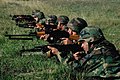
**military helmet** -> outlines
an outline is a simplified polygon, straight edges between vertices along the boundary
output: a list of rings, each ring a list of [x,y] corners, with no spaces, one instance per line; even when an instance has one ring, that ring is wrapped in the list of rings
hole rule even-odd
[[[84,19],[77,17],[78,18],[73,18],[67,25],[67,27],[71,29],[79,34],[82,29],[88,26],[86,21]]]
[[[33,12],[32,16],[35,17],[39,17],[37,18],[41,19],[45,18],[45,16],[43,12],[37,11],[35,12]]]
[[[57,16],[55,15],[49,15],[47,18],[47,22],[50,23],[54,23],[54,25],[57,21]]]
[[[104,37],[103,33],[101,29],[97,27],[89,26],[90,27],[85,27],[85,28],[81,30],[80,35],[80,39],[77,41],[83,41],[84,40],[88,42],[92,42],[97,41],[100,39],[104,38]]]
[[[62,15],[58,17],[57,22],[59,22],[63,24],[67,24],[69,22],[69,18],[67,16],[63,15]]]

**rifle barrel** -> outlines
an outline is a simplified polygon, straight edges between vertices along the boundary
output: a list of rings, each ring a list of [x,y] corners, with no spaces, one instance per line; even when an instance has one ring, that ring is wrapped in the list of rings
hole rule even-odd
[[[25,35],[21,34],[20,35],[18,34],[14,35],[6,34],[5,36],[9,38],[11,40],[32,40],[34,39],[30,37],[35,36],[37,35],[34,34],[23,34]],[[27,37],[28,37],[28,38],[27,39]]]
[[[17,27],[25,28],[29,28],[34,29],[36,27],[30,26],[32,27],[26,26],[19,26]]]
[[[10,37],[15,36],[13,37],[18,36],[35,36],[35,34],[16,34],[14,35],[8,34],[4,36],[10,36],[8,37],[12,36]]]
[[[8,39],[13,40],[33,40],[33,38],[11,38],[11,37]]]

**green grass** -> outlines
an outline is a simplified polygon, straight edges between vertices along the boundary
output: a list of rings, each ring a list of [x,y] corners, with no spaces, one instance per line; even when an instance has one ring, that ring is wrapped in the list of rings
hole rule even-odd
[[[26,46],[24,47],[29,48],[35,45],[41,45],[46,44],[46,42],[41,40],[37,41],[38,40],[30,41],[19,41],[15,40],[15,41],[8,40],[8,39],[4,37],[5,32],[7,31],[12,34],[17,34],[26,33],[30,30],[28,29],[18,28],[8,15],[13,14],[31,14],[32,10],[37,9],[42,11],[46,14],[44,15],[54,14],[58,16],[61,15],[66,15],[71,19],[74,17],[79,17],[83,18],[87,21],[90,26],[93,25],[98,26],[101,28],[105,35],[105,37],[115,45],[117,49],[120,49],[120,8],[119,3],[120,5],[120,0],[33,0],[7,0],[1,0],[0,3],[0,59],[1,63],[0,68],[1,66],[0,76],[2,80],[70,80],[70,74],[71,70],[65,65],[59,64],[54,57],[50,59],[47,58],[43,55],[36,55],[20,56],[18,55],[19,51],[21,48],[21,46]]]

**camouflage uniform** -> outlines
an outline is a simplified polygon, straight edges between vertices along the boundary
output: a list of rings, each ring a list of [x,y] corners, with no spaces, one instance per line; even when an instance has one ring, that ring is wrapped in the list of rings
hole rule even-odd
[[[105,79],[110,80],[114,80],[114,78],[120,78],[120,57],[114,45],[108,41],[104,38],[103,34],[99,28],[93,27],[88,27],[90,28],[85,28],[81,31],[80,36],[81,34],[81,39],[78,41],[82,41],[84,40],[88,42],[90,44],[94,44],[94,47],[90,48],[90,49],[87,54],[83,58],[78,61],[77,66],[75,63],[74,68],[74,69],[79,72],[84,80],[101,80]],[[91,42],[91,38],[93,37],[97,39],[93,39],[96,40]]]
[[[63,63],[61,64],[65,64],[68,63],[68,59],[71,57],[72,53],[70,55],[70,52],[58,52],[57,55],[52,55],[54,54],[50,52],[52,51],[48,51],[47,53],[47,57],[50,58],[54,56],[55,58],[56,56],[57,62]]]

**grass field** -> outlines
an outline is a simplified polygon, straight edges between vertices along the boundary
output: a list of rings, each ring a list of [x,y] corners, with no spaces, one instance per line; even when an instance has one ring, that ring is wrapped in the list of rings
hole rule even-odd
[[[105,35],[106,39],[107,39],[115,45],[117,49],[120,49],[120,0],[0,0],[0,59],[1,63],[0,68],[1,68],[0,75],[0,80],[70,80],[70,74],[71,70],[65,65],[59,64],[54,57],[50,59],[47,58],[43,55],[32,55],[22,56],[18,56],[19,51],[21,48],[21,46],[25,46],[27,48],[31,47],[35,45],[42,45],[46,44],[46,42],[41,40],[25,41],[9,40],[3,36],[7,30],[10,34],[22,34],[26,33],[30,30],[17,27],[14,22],[15,21],[12,21],[9,15],[12,14],[31,14],[33,10],[37,9],[42,11],[44,12],[46,16],[52,14],[54,14],[58,16],[61,15],[66,15],[71,19],[74,17],[80,17],[84,19],[88,22],[89,26],[93,25],[94,26],[98,26],[101,28]]]

